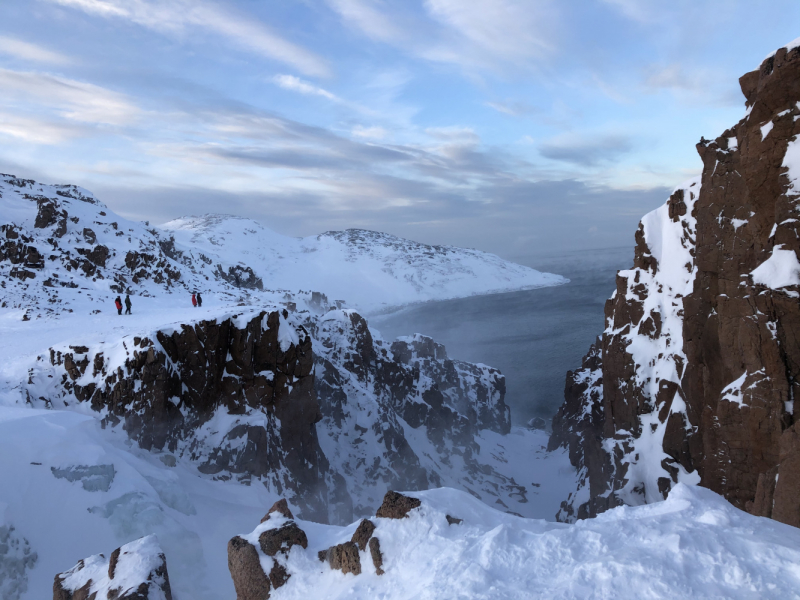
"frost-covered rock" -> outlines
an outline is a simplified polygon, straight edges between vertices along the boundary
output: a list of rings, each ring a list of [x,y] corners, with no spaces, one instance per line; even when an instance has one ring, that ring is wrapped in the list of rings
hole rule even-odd
[[[101,553],[79,561],[74,567],[55,576],[53,588],[53,600],[94,599],[101,600],[173,600],[165,556],[161,549],[157,537],[152,535],[124,545],[113,551],[108,560]]]
[[[800,527],[800,482],[799,405],[794,401],[800,389],[800,303],[800,186],[800,47],[789,45],[765,59],[760,68],[739,79],[748,110],[744,119],[713,141],[702,140],[696,147],[703,161],[703,175],[677,188],[665,205],[643,217],[637,236],[633,269],[617,273],[617,290],[607,304],[601,356],[594,346],[580,371],[568,374],[566,400],[555,420],[550,447],[569,446],[572,463],[581,470],[581,485],[562,508],[558,518],[588,517],[620,504],[634,505],[662,500],[678,482],[699,483],[725,496],[737,507]]]

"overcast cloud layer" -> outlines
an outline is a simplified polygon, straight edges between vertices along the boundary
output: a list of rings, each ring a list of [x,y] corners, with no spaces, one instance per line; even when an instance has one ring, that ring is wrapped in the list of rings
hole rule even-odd
[[[0,6],[0,170],[44,181],[82,184],[123,215],[158,223],[186,214],[225,212],[252,217],[282,233],[298,236],[351,227],[375,229],[423,241],[475,247],[525,262],[566,249],[630,245],[639,216],[662,203],[672,188],[701,169],[694,147],[701,135],[712,139],[744,114],[737,77],[757,67],[765,55],[800,35],[800,6],[795,0],[725,1],[590,0],[570,3],[551,0],[284,0],[12,0]]]

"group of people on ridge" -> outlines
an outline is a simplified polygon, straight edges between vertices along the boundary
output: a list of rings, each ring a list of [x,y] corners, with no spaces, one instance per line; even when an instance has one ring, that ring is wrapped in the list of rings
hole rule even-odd
[[[124,302],[126,309],[125,315],[131,314],[131,307],[132,305],[129,294],[126,295]],[[118,315],[122,315],[122,306],[123,304],[120,296],[117,296],[115,300],[115,305],[118,311]]]
[[[192,305],[195,307],[202,307],[202,295],[198,292],[193,292],[191,297]],[[131,311],[132,303],[129,294],[126,294],[124,302],[126,308],[125,315],[132,314]],[[122,315],[123,302],[120,296],[117,296],[114,302],[118,311],[118,315]]]

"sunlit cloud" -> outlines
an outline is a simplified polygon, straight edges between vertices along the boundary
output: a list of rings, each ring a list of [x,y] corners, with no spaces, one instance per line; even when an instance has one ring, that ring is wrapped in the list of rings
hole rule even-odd
[[[289,75],[282,74],[274,76],[273,81],[281,88],[301,93],[302,94],[319,96],[335,102],[342,102],[341,99],[332,93],[320,87],[318,87],[297,77]]]
[[[96,85],[62,77],[42,73],[18,71],[0,68],[0,87],[3,91],[0,104],[8,105],[13,104],[27,111],[38,109],[58,114],[70,120],[88,123],[115,125],[127,125],[136,119],[140,111],[132,102],[123,95]]]

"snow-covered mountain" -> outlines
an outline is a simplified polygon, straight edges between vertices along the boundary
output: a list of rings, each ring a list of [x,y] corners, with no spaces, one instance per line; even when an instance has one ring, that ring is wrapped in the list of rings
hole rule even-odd
[[[174,220],[161,227],[183,252],[184,264],[195,266],[204,272],[232,278],[237,271],[244,269],[248,285],[290,290],[311,289],[325,293],[330,299],[342,299],[363,311],[374,311],[403,304],[519,289],[559,285],[566,281],[560,276],[536,271],[483,252],[446,246],[430,246],[378,232],[355,229],[326,233],[301,239],[279,235],[248,219],[223,215],[207,215]]]
[[[231,505],[261,505],[283,494],[302,518],[344,524],[373,511],[388,488],[419,490],[444,485],[460,488],[503,510],[540,518],[552,512],[572,481],[565,454],[544,461],[544,433],[511,428],[503,376],[496,369],[450,359],[442,346],[420,334],[385,342],[358,312],[309,289],[270,289],[268,265],[284,262],[283,273],[304,273],[303,256],[312,255],[326,273],[339,269],[356,297],[367,279],[379,282],[360,296],[377,308],[376,293],[394,280],[395,303],[498,288],[495,266],[507,278],[502,285],[524,286],[561,280],[470,251],[427,247],[377,234],[324,234],[315,242],[277,237],[247,220],[204,218],[204,235],[173,227],[169,234],[120,218],[86,191],[72,186],[48,186],[3,175],[0,202],[0,287],[0,422],[9,422],[0,477],[20,484],[0,488],[3,535],[12,541],[0,553],[0,573],[8,573],[4,597],[41,597],[53,576],[87,555],[82,548],[113,548],[127,543],[140,533],[157,533],[169,557],[174,589],[194,597],[225,598],[231,581],[207,565],[224,549],[209,549],[202,519],[195,519],[196,484]],[[64,544],[62,519],[79,512],[87,545]],[[21,440],[10,432],[18,428],[42,454],[38,459],[13,451]],[[131,293],[133,314],[118,316],[112,298]],[[195,586],[197,568],[210,568],[214,582]],[[203,307],[193,308],[188,297],[193,290],[203,291]],[[295,285],[311,286],[315,278],[297,275]],[[60,509],[30,512],[58,499]],[[236,246],[249,235],[255,242]],[[37,478],[32,488],[20,483]],[[539,479],[552,480],[544,490]]]

